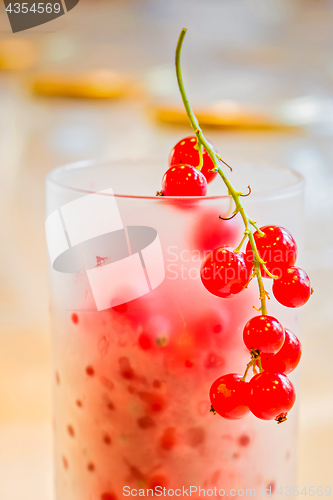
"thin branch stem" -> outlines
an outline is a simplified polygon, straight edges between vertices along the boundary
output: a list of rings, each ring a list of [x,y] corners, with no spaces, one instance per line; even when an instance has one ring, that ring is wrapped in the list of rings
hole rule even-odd
[[[259,370],[261,372],[263,372],[264,371],[262,365],[261,360],[261,356],[258,356],[257,359]]]
[[[261,229],[257,227],[256,222],[252,221],[254,220],[249,219],[249,223],[255,228],[258,233],[260,237],[265,236],[265,233],[260,230]]]
[[[216,153],[217,158],[229,168],[231,172],[233,171],[232,167],[225,162],[222,158],[221,156]]]
[[[267,313],[266,300],[266,295],[260,268],[260,258],[258,254],[254,237],[252,231],[249,231],[249,239],[253,253],[254,259],[254,267],[260,293],[261,311],[262,315],[266,315]]]
[[[241,193],[239,193],[239,196],[246,197],[247,197],[251,194],[252,190],[249,184],[248,186],[248,192],[247,194]]]
[[[198,140],[197,145],[199,156],[199,164],[196,168],[201,171],[201,170],[203,166],[203,156],[202,149],[202,145]]]
[[[241,381],[246,381],[246,379],[248,372],[252,365],[253,367],[255,363],[255,360],[251,359],[252,360],[248,363],[247,363],[245,372],[242,378],[241,377]]]
[[[248,234],[246,230],[244,234],[244,235],[239,245],[234,249],[234,253],[236,253],[240,252],[241,249],[244,243],[248,236]]]
[[[253,260],[260,293],[260,299],[261,305],[260,309],[262,314],[267,314],[266,301],[266,296],[260,267],[263,261],[260,258],[256,246],[251,227],[253,223],[248,217],[242,204],[239,193],[235,189],[220,166],[220,161],[232,170],[230,166],[214,151],[202,132],[198,121],[194,114],[186,94],[182,76],[180,59],[182,46],[187,31],[184,27],[180,34],[177,45],[175,59],[177,79],[184,106],[193,130],[197,138],[197,142],[203,146],[209,155],[214,165],[214,169],[218,172],[228,190],[229,195],[233,198],[236,206],[235,211],[240,214],[243,220],[245,228],[245,232],[247,232],[253,253]]]
[[[227,221],[233,219],[237,214],[237,212],[236,212],[231,216],[226,218],[221,216],[220,214],[219,218],[222,220]]]

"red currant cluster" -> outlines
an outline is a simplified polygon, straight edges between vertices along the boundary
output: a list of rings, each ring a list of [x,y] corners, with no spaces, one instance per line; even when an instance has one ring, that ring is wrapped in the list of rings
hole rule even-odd
[[[301,355],[301,345],[294,333],[284,329],[277,319],[268,315],[264,308],[265,313],[249,320],[244,329],[243,340],[251,355],[251,360],[248,364],[244,376],[237,374],[228,374],[220,377],[211,385],[210,395],[212,410],[227,419],[238,419],[244,416],[250,411],[259,418],[265,420],[276,419],[279,423],[287,419],[287,412],[293,407],[296,397],[294,387],[286,375],[298,365]],[[258,274],[256,264],[261,267],[260,277],[274,279],[272,290],[275,297],[282,305],[294,308],[305,304],[311,295],[310,281],[305,271],[294,266],[297,256],[297,245],[291,234],[284,228],[276,226],[264,226],[256,230],[253,234],[255,253],[249,239],[245,252],[241,252],[241,247],[248,235],[247,231],[238,249],[225,246],[217,248],[207,255],[201,266],[201,280],[206,289],[215,296],[226,298],[237,294],[247,287],[251,279]],[[200,162],[197,137],[191,136],[179,141],[172,150],[169,159],[169,168],[163,177],[161,196],[205,196],[208,183],[216,177],[213,161],[204,149],[202,153],[201,171],[196,167]],[[251,366],[255,374],[250,381],[246,383],[246,377]],[[267,295],[263,287],[264,299]]]
[[[276,226],[264,226],[257,230],[253,235],[260,260],[264,265],[260,276],[267,278],[274,277],[272,292],[277,301],[287,307],[295,308],[304,305],[308,300],[311,294],[311,289],[309,277],[304,270],[294,266],[297,256],[297,246],[292,236],[286,229]],[[254,259],[253,250],[249,240],[245,253],[225,246],[213,250],[204,260],[201,267],[201,280],[206,289],[211,293],[220,297],[228,297],[238,293],[243,290],[254,276]]]
[[[211,171],[214,169],[214,165],[206,150],[202,151],[203,164],[201,170],[195,167],[199,166],[200,158],[196,136],[190,136],[183,139],[177,143],[171,152],[169,158],[169,168],[165,173],[162,180],[162,190],[158,192],[158,195],[167,196],[205,196],[207,192],[207,185],[216,177],[217,173]]]
[[[311,288],[309,278],[305,271],[294,266],[297,256],[297,246],[292,236],[286,229],[276,226],[264,226],[253,234],[259,256],[265,263],[266,269],[273,275],[277,277],[273,282],[272,292],[278,302],[287,307],[295,308],[304,305],[308,300],[311,294]],[[246,248],[246,262],[250,265],[253,261],[253,252],[249,241]],[[262,268],[262,276],[266,278],[270,277],[266,270]]]
[[[277,319],[266,314],[251,318],[244,327],[243,336],[244,343],[250,351],[252,359],[248,364],[244,376],[237,374],[228,374],[218,378],[211,387],[210,396],[213,411],[228,419],[237,419],[243,417],[250,411],[260,419],[268,420],[275,419],[280,423],[286,420],[288,412],[294,404],[296,397],[294,387],[286,375],[296,367],[301,357],[301,344],[295,335],[280,324]],[[264,262],[263,277],[270,278],[273,272],[277,275],[274,280],[272,290],[276,299],[285,306],[294,308],[305,304],[311,295],[310,281],[305,271],[294,266],[297,255],[297,246],[290,233],[283,228],[275,226],[264,226],[253,235],[256,243],[256,250],[260,258]],[[232,259],[232,249],[221,248],[213,251],[203,262],[201,274],[203,284],[212,293],[221,297],[230,296],[247,286],[245,271],[253,267],[254,259],[253,250],[249,242],[244,255],[237,253],[238,259]],[[234,276],[238,278],[238,289],[235,285],[235,278],[229,279],[228,273],[231,265],[235,270]],[[250,382],[246,382],[247,372],[252,365],[255,374]],[[222,254],[227,255],[226,259],[217,258]],[[215,267],[219,268],[214,276]],[[258,374],[255,366],[259,367]],[[222,272],[218,272],[222,267]]]
[[[221,376],[212,384],[210,391],[210,398],[212,406],[212,411],[227,419],[238,419],[243,417],[250,411],[257,417],[264,420],[274,419],[279,423],[286,421],[288,411],[293,407],[296,397],[294,386],[286,375],[295,369],[301,358],[301,343],[293,333],[286,329],[273,317],[266,315],[262,315],[251,318],[245,326],[243,333],[244,344],[250,349],[252,359],[248,364],[244,376],[234,373]],[[251,365],[256,373],[248,383],[245,378]],[[259,374],[255,365],[259,366]],[[249,347],[254,345],[258,348]]]
[[[262,277],[268,278],[275,275],[272,291],[275,298],[286,307],[299,307],[308,301],[311,293],[310,281],[305,271],[294,266],[297,256],[297,246],[292,236],[286,229],[276,226],[263,226],[253,234],[259,256],[266,266],[262,270]],[[215,178],[214,163],[204,148],[202,154],[203,161],[201,171],[197,169],[200,159],[196,136],[191,136],[183,139],[176,144],[170,153],[169,162],[169,168],[164,175],[162,181],[162,190],[157,194],[165,196],[206,196],[207,184]],[[254,258],[250,240],[244,253],[225,246],[214,250],[205,258],[201,268],[201,278],[204,285],[209,292],[220,297],[227,297],[238,293],[246,287],[253,276]]]
[[[230,219],[240,214],[245,226],[244,236],[239,246],[234,249],[228,246],[224,246],[214,249],[203,261],[201,267],[201,280],[205,288],[214,295],[223,298],[232,297],[246,288],[252,278],[256,277],[258,282],[261,306],[259,310],[261,314],[250,319],[244,328],[243,339],[246,346],[250,351],[251,357],[243,376],[239,374],[228,374],[218,378],[213,384],[210,391],[212,411],[228,419],[238,419],[244,416],[250,411],[260,419],[268,420],[275,419],[280,423],[286,420],[288,411],[293,407],[296,397],[294,388],[287,376],[298,364],[301,354],[301,344],[293,333],[283,328],[277,319],[267,314],[266,300],[269,296],[264,287],[263,278],[273,278],[272,292],[277,301],[287,307],[299,307],[307,302],[312,292],[309,279],[305,271],[294,266],[297,256],[297,246],[292,236],[286,229],[276,226],[257,227],[255,222],[248,217],[241,201],[241,196],[248,196],[251,192],[250,185],[248,194],[237,192],[221,168],[223,164],[233,170],[217,153],[211,144],[205,137],[193,112],[185,92],[180,65],[180,55],[186,29],[182,29],[176,51],[176,71],[179,88],[187,114],[195,136],[187,137],[176,144],[169,157],[169,168],[162,178],[162,190],[156,194],[163,196],[206,196],[207,184],[213,180],[218,172],[235,204],[235,208]],[[251,366],[255,375],[246,383],[246,377]],[[245,252],[240,251],[246,239],[249,239]]]

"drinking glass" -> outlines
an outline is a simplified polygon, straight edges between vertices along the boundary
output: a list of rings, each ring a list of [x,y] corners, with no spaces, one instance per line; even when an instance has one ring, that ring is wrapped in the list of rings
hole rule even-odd
[[[250,356],[243,343],[242,332],[245,323],[257,313],[252,306],[259,307],[259,293],[255,278],[241,294],[224,299],[211,295],[203,286],[200,277],[200,265],[207,252],[221,245],[237,246],[244,230],[239,215],[228,222],[218,216],[229,217],[234,207],[219,177],[211,184],[208,196],[179,198],[155,196],[165,167],[160,161],[117,162],[80,162],[55,169],[48,174],[46,182],[47,215],[46,230],[49,255],[53,357],[56,500],[114,500],[134,495],[163,496],[242,496],[275,494],[280,486],[291,486],[295,483],[297,424],[297,404],[283,424],[259,420],[251,414],[240,420],[227,420],[210,412],[209,390],[213,380],[226,373],[243,373]],[[298,242],[301,259],[303,231],[303,181],[300,175],[288,169],[262,165],[239,164],[229,176],[239,192],[251,183],[252,195],[243,199],[248,215],[260,225],[275,224],[288,228]],[[299,336],[299,311],[281,306],[273,299],[268,302],[268,313],[277,317],[283,325]],[[266,290],[271,291],[271,280],[265,279]],[[290,378],[297,385],[294,372]]]

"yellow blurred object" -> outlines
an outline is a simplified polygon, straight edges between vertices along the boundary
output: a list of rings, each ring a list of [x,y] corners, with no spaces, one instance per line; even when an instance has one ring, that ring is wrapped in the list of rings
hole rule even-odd
[[[292,131],[297,131],[300,127],[283,122],[277,118],[271,113],[246,107],[233,101],[219,101],[211,105],[194,107],[194,112],[201,126],[207,126],[232,129],[250,129]],[[149,110],[154,117],[161,122],[179,125],[188,124],[188,118],[183,106],[163,103],[152,105]]]
[[[109,70],[91,70],[90,72],[72,73],[63,71],[39,73],[34,79],[32,85],[33,92],[40,95],[96,99],[105,99],[122,97],[128,95],[131,91],[131,83],[127,77],[119,73],[113,72]]]
[[[37,47],[34,41],[21,38],[2,38],[0,41],[0,70],[7,70],[16,71],[29,69],[34,65],[37,59],[38,52]]]

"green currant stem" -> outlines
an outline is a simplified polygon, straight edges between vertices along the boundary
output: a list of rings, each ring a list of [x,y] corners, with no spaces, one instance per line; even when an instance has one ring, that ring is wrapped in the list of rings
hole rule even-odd
[[[261,311],[262,315],[266,315],[267,313],[266,300],[266,293],[263,282],[263,279],[261,275],[260,262],[260,258],[257,250],[256,245],[252,231],[249,231],[249,234],[248,234],[251,247],[253,252],[254,260],[254,264],[255,274],[257,278],[259,290],[260,291]]]
[[[216,157],[229,168],[232,173],[232,169],[233,170],[231,166],[226,163],[222,158],[221,156],[216,153]]]
[[[261,237],[265,235],[265,233],[264,233],[258,228],[256,224],[253,220],[249,219],[249,223],[255,228],[259,235]]]
[[[256,364],[258,362],[259,371],[260,373],[264,371],[262,367],[260,352],[257,350],[251,349],[251,358],[250,362],[247,363],[245,372],[241,380],[245,382],[246,380],[247,375],[250,368],[253,367],[253,373],[257,375]]]
[[[180,58],[183,41],[186,35],[187,29],[183,28],[180,34],[177,45],[175,59],[177,78],[179,88],[182,98],[184,106],[193,130],[197,138],[197,142],[203,146],[209,155],[214,165],[214,169],[218,172],[233,199],[236,206],[235,212],[239,213],[243,220],[245,227],[245,231],[248,235],[251,247],[253,252],[255,273],[257,278],[260,293],[261,311],[263,315],[267,314],[266,301],[266,294],[263,283],[260,266],[262,265],[263,261],[259,257],[251,227],[251,222],[247,215],[240,199],[240,196],[228,179],[220,166],[219,161],[221,161],[230,168],[213,150],[203,134],[198,121],[193,112],[186,94],[182,78]]]
[[[234,253],[236,253],[240,252],[241,249],[245,241],[248,236],[248,234],[249,233],[245,232],[243,237],[239,245],[234,249]]]
[[[243,376],[240,380],[246,382],[246,378],[251,367],[253,367],[253,371],[255,375],[256,373],[256,361],[258,358],[258,363],[260,372],[264,371],[263,370],[261,366],[260,356],[258,357],[252,357],[251,361],[247,363],[245,371]]]
[[[264,371],[262,367],[261,358],[261,356],[258,356],[257,359],[258,363],[259,371],[262,372]]]
[[[203,159],[202,146],[201,142],[198,141],[198,145],[199,159],[199,164],[196,168],[201,171],[201,170],[203,166]]]
[[[244,374],[242,378],[241,377],[241,381],[245,382],[246,380],[247,375],[250,368],[250,367],[254,365],[254,363],[252,359],[246,366],[246,369]]]
[[[273,279],[277,279],[280,278],[276,275],[273,275],[273,274],[269,272],[266,266],[263,262],[260,262],[261,265],[264,270],[269,277]]]

